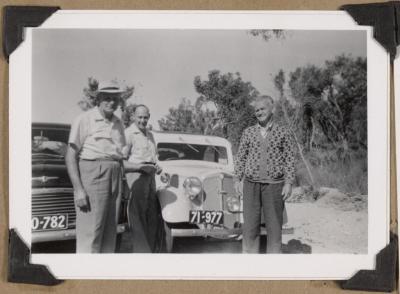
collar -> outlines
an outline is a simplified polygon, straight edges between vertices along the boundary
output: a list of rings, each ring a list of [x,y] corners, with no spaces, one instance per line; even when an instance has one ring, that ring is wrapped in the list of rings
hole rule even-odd
[[[93,112],[94,118],[96,121],[104,121],[105,119],[101,114],[99,109],[98,106],[96,106],[93,108]],[[113,113],[113,115],[110,121],[115,123],[116,117]]]
[[[267,131],[271,131],[272,128],[274,124],[272,120],[272,118],[267,124],[265,127],[261,126],[258,122],[257,125],[257,126],[259,129],[263,129]]]
[[[133,133],[137,134],[139,134],[137,133],[142,134],[147,137],[148,136],[148,132],[149,132],[146,128],[145,133],[144,133],[137,127],[135,123],[132,123],[129,128],[131,129]]]

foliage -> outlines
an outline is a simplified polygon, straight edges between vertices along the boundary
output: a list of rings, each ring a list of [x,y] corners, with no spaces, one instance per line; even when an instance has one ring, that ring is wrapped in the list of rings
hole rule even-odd
[[[83,96],[79,102],[78,101],[78,106],[84,111],[86,111],[96,106],[95,96],[98,88],[98,80],[92,77],[88,77],[88,84],[83,90]],[[126,100],[130,97],[131,97],[134,92],[134,86],[126,86],[123,93],[122,92],[120,103],[121,110],[124,111],[124,110],[126,106]]]
[[[217,119],[215,111],[212,111],[206,108],[203,108],[199,100],[193,106],[190,100],[182,98],[178,106],[169,108],[169,113],[165,117],[158,120],[159,125],[161,130],[166,131],[180,132],[198,134],[210,134],[217,135],[216,131],[217,123]]]
[[[290,96],[297,102],[300,110],[298,116],[293,119],[297,121],[298,130],[302,138],[302,142],[307,150],[314,148],[335,148],[345,156],[349,149],[367,148],[367,99],[366,58],[353,58],[342,55],[331,61],[327,61],[323,67],[309,66],[298,68],[289,75]]]
[[[279,29],[271,30],[260,30],[252,29],[254,30],[250,30],[249,33],[254,36],[258,36],[262,37],[264,41],[268,41],[272,38],[274,37],[278,39],[283,39],[285,38],[285,34],[283,30],[277,30]]]
[[[241,134],[246,127],[255,123],[255,119],[252,108],[250,105],[251,101],[257,96],[258,92],[250,82],[243,81],[239,73],[230,73],[222,74],[217,70],[213,70],[209,72],[207,80],[203,80],[198,76],[195,77],[194,82],[195,89],[200,95],[198,99],[198,103],[207,103],[212,102],[215,106],[219,129],[223,137],[230,139],[235,151],[238,146]]]
[[[343,189],[347,192],[367,193],[367,63],[366,58],[354,58],[350,56],[341,55],[325,62],[324,66],[319,67],[312,65],[298,68],[288,74],[289,78],[286,83],[285,74],[282,70],[275,76],[275,86],[280,93],[280,98],[278,102],[277,112],[286,109],[289,124],[299,142],[300,147],[305,159],[299,164],[304,166],[299,169],[299,173],[305,180],[305,164],[310,163],[317,185],[332,185]]]

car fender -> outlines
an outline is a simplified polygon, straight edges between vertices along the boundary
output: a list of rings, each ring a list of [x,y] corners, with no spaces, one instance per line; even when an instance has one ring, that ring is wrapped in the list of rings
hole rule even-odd
[[[189,210],[201,209],[202,204],[201,201],[193,201],[186,195],[182,189],[176,188],[169,186],[170,187],[159,188],[157,192],[157,197],[159,201],[161,208],[162,216],[165,222],[171,223],[188,222],[189,218]]]

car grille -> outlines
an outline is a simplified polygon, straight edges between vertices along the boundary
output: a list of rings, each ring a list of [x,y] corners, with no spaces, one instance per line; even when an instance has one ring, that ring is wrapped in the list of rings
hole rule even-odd
[[[203,180],[204,197],[203,208],[205,210],[220,210],[224,211],[224,228],[232,228],[241,221],[241,213],[233,213],[227,210],[226,198],[235,194],[234,184],[232,175],[225,174],[221,173],[208,177]]]
[[[76,222],[76,215],[74,202],[74,198],[72,189],[33,189],[32,198],[32,216],[62,214],[68,214],[68,228],[71,229],[75,228]]]
[[[227,210],[225,200],[227,196],[234,194],[234,190],[233,179],[231,175],[218,174],[211,177],[204,179],[203,183],[203,187],[205,194],[205,198],[203,206],[204,210]],[[224,192],[221,196],[221,192]]]

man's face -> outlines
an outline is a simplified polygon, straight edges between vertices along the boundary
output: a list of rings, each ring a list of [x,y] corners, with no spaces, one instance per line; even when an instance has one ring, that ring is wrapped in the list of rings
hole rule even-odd
[[[132,117],[133,121],[140,130],[145,130],[149,119],[150,117],[149,111],[145,107],[141,106],[139,106],[132,115]]]
[[[260,122],[261,123],[266,121],[269,119],[273,112],[273,105],[269,100],[265,99],[260,101],[259,101],[254,104],[255,115],[259,123]]]
[[[99,93],[98,100],[99,98],[99,106],[98,106],[104,113],[108,114],[112,114],[118,107],[120,98],[119,94],[115,94]]]

